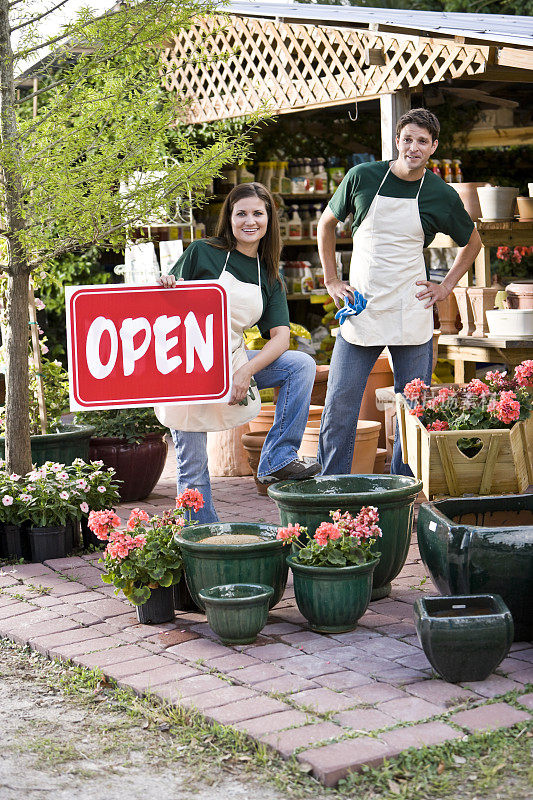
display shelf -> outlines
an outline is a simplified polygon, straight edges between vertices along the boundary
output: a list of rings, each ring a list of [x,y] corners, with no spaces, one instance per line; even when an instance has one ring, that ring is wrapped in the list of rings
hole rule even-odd
[[[317,239],[303,238],[301,239],[286,239],[282,240],[283,246],[302,246],[317,245]],[[337,238],[335,242],[336,246],[341,245],[352,245],[352,238]]]

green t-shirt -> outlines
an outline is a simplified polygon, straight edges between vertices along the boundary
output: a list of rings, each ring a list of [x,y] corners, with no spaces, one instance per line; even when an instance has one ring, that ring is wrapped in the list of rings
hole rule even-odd
[[[424,246],[428,247],[437,232],[441,232],[450,236],[461,247],[466,245],[474,228],[474,224],[464,207],[458,193],[441,178],[427,169],[418,199],[419,212],[425,239]],[[329,203],[329,208],[338,220],[344,221],[350,212],[354,214],[352,229],[354,235],[365,217],[389,166],[389,161],[361,163],[349,170]],[[405,181],[390,172],[379,192],[380,196],[395,197],[411,199],[415,198],[420,186],[420,181]]]
[[[205,240],[197,240],[189,245],[169,273],[187,280],[214,280],[220,277],[227,255],[227,251],[212,246]],[[265,266],[261,264],[261,288],[263,303],[263,313],[257,324],[263,338],[269,338],[269,332],[271,328],[279,326],[289,326],[289,314],[285,291],[279,281],[269,283]],[[226,268],[234,277],[243,282],[257,285],[258,281],[257,259],[245,255],[234,249],[230,254]]]

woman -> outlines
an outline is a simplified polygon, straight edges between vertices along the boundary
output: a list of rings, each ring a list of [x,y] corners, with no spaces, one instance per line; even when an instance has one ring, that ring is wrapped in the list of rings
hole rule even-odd
[[[237,405],[246,398],[253,377],[259,389],[279,387],[274,423],[266,438],[258,467],[258,479],[265,483],[288,479],[298,480],[308,478],[320,472],[319,463],[305,464],[296,457],[307,420],[311,393],[316,371],[314,360],[307,354],[288,350],[290,335],[287,301],[279,275],[279,260],[281,245],[278,220],[272,194],[260,183],[247,183],[235,187],[228,195],[222,207],[217,224],[215,238],[193,242],[167,276],[162,276],[161,283],[166,289],[175,286],[177,280],[220,280],[230,295],[232,350],[242,349],[243,363],[234,370],[230,405]],[[196,488],[204,495],[204,507],[193,516],[200,522],[217,522],[218,518],[212,500],[206,449],[206,433],[202,430],[172,430],[177,460],[177,494],[188,488]],[[268,342],[261,351],[251,352],[245,350],[241,331],[256,324]]]

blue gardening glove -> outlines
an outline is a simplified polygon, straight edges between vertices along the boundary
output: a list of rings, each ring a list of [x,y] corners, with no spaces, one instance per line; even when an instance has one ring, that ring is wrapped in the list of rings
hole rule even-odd
[[[349,316],[360,314],[366,307],[368,301],[356,290],[354,290],[354,303],[350,302],[345,296],[344,307],[335,313],[335,319],[339,320],[341,326]]]

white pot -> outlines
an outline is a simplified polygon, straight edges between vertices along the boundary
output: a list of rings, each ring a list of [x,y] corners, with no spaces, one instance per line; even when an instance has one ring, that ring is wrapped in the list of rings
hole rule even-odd
[[[513,217],[516,200],[520,189],[513,187],[503,187],[485,186],[483,187],[478,187],[477,191],[480,203],[483,220],[497,220],[510,219]]]
[[[528,183],[529,195],[531,197],[533,197],[533,183]]]
[[[521,339],[529,339],[533,338],[533,309],[504,309],[487,311],[486,316],[489,329],[489,335]]]

